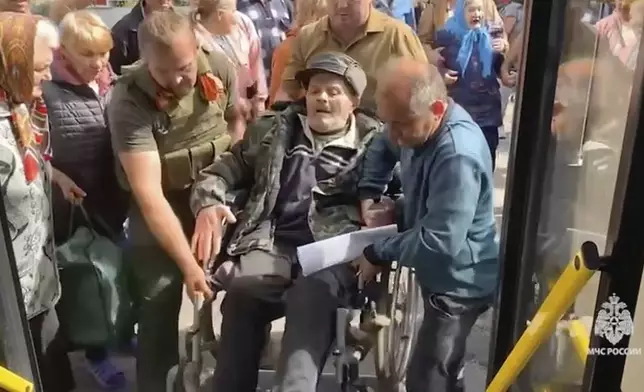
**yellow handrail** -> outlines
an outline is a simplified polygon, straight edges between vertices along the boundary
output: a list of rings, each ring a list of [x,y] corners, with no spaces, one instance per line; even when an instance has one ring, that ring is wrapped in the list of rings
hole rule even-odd
[[[582,363],[585,364],[588,355],[590,343],[590,334],[586,327],[581,320],[571,320],[568,327],[569,333],[570,336],[577,354]]]
[[[5,368],[0,365],[0,389],[9,392],[33,392],[34,390],[33,383],[19,376]]]
[[[555,330],[557,323],[573,304],[577,296],[595,272],[599,266],[598,262],[599,258],[596,245],[590,242],[585,242],[581,250],[567,266],[560,277],[552,288],[531,322],[518,341],[487,388],[485,392],[506,392],[514,382],[538,348]],[[573,322],[573,331],[582,336],[578,329],[579,325]],[[575,344],[583,345],[588,344],[583,341],[576,341]],[[579,355],[583,356],[583,350],[580,350]]]

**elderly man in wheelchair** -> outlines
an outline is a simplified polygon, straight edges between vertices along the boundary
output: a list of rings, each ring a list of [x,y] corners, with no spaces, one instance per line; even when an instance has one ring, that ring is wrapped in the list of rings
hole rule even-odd
[[[303,278],[296,252],[298,246],[360,229],[361,223],[357,193],[362,157],[372,138],[382,132],[383,125],[374,116],[357,109],[367,82],[365,73],[356,61],[341,53],[328,52],[315,55],[297,77],[306,90],[305,101],[293,103],[281,111],[265,115],[250,125],[244,139],[202,172],[193,192],[192,207],[197,216],[193,243],[199,259],[206,263],[218,254],[233,261],[233,266],[228,262],[215,273],[215,280],[226,293],[221,310],[223,317],[212,384],[215,391],[246,392],[256,391],[261,358],[270,322],[286,315],[286,329],[276,376],[277,391],[315,391],[322,369],[336,339],[335,322],[339,314],[341,324],[336,353],[340,367],[340,381],[346,391],[355,380],[357,355],[346,347],[344,319],[350,309],[370,304],[362,294],[355,268],[350,264],[337,265]],[[227,196],[238,190],[246,190],[247,196],[235,215],[226,204]],[[388,317],[373,317],[362,325],[386,324]],[[222,241],[225,223],[232,224],[226,235],[230,237]],[[388,311],[388,305],[363,314]],[[296,331],[308,331],[303,336]]]

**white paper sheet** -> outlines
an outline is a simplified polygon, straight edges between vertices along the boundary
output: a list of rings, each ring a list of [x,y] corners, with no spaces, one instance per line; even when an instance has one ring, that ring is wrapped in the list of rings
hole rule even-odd
[[[382,227],[362,230],[334,237],[302,246],[297,248],[298,259],[305,276],[334,265],[351,261],[359,257],[367,246],[380,239],[388,237],[396,234],[398,230],[396,225],[390,225]]]

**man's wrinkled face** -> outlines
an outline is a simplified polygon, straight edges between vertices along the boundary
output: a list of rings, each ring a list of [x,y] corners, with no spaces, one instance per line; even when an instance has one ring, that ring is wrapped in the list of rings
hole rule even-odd
[[[360,26],[368,17],[371,6],[371,0],[329,0],[327,4],[328,14],[333,27],[340,30],[345,29],[354,30],[356,26]]]
[[[470,0],[465,2],[465,15],[467,23],[469,28],[481,28],[484,20],[484,15],[483,6],[484,8],[483,0]]]
[[[186,31],[177,34],[169,50],[161,50],[151,47],[144,52],[144,57],[148,65],[149,71],[155,81],[163,88],[179,97],[187,95],[195,85],[197,80],[197,62],[198,46],[193,31]]]
[[[357,99],[347,85],[342,77],[333,74],[320,72],[311,77],[306,94],[307,120],[311,128],[315,131],[321,133],[333,132],[341,129],[346,126],[351,114],[357,106]]]
[[[146,11],[149,12],[157,11],[162,10],[167,10],[172,8],[172,0],[145,0],[145,3]]]
[[[389,135],[390,141],[402,147],[411,148],[419,147],[425,143],[431,134],[438,126],[443,116],[443,112],[435,113],[430,106],[419,115],[412,112],[410,108],[408,96],[404,99],[399,99],[399,97],[391,96],[385,92],[380,92],[377,102],[377,111],[379,118],[388,125]],[[445,107],[444,103],[441,107]]]
[[[26,13],[30,12],[30,0],[0,0],[0,12],[7,12]]]

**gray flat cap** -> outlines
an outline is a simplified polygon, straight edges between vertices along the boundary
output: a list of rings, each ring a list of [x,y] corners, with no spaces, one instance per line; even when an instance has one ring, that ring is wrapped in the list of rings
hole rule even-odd
[[[328,72],[343,77],[348,84],[353,90],[356,96],[361,97],[367,85],[367,78],[364,71],[358,62],[351,57],[341,52],[324,52],[315,55],[309,61],[306,69],[298,72],[295,76],[302,84],[304,88],[308,88],[309,81],[312,76],[319,72]]]

